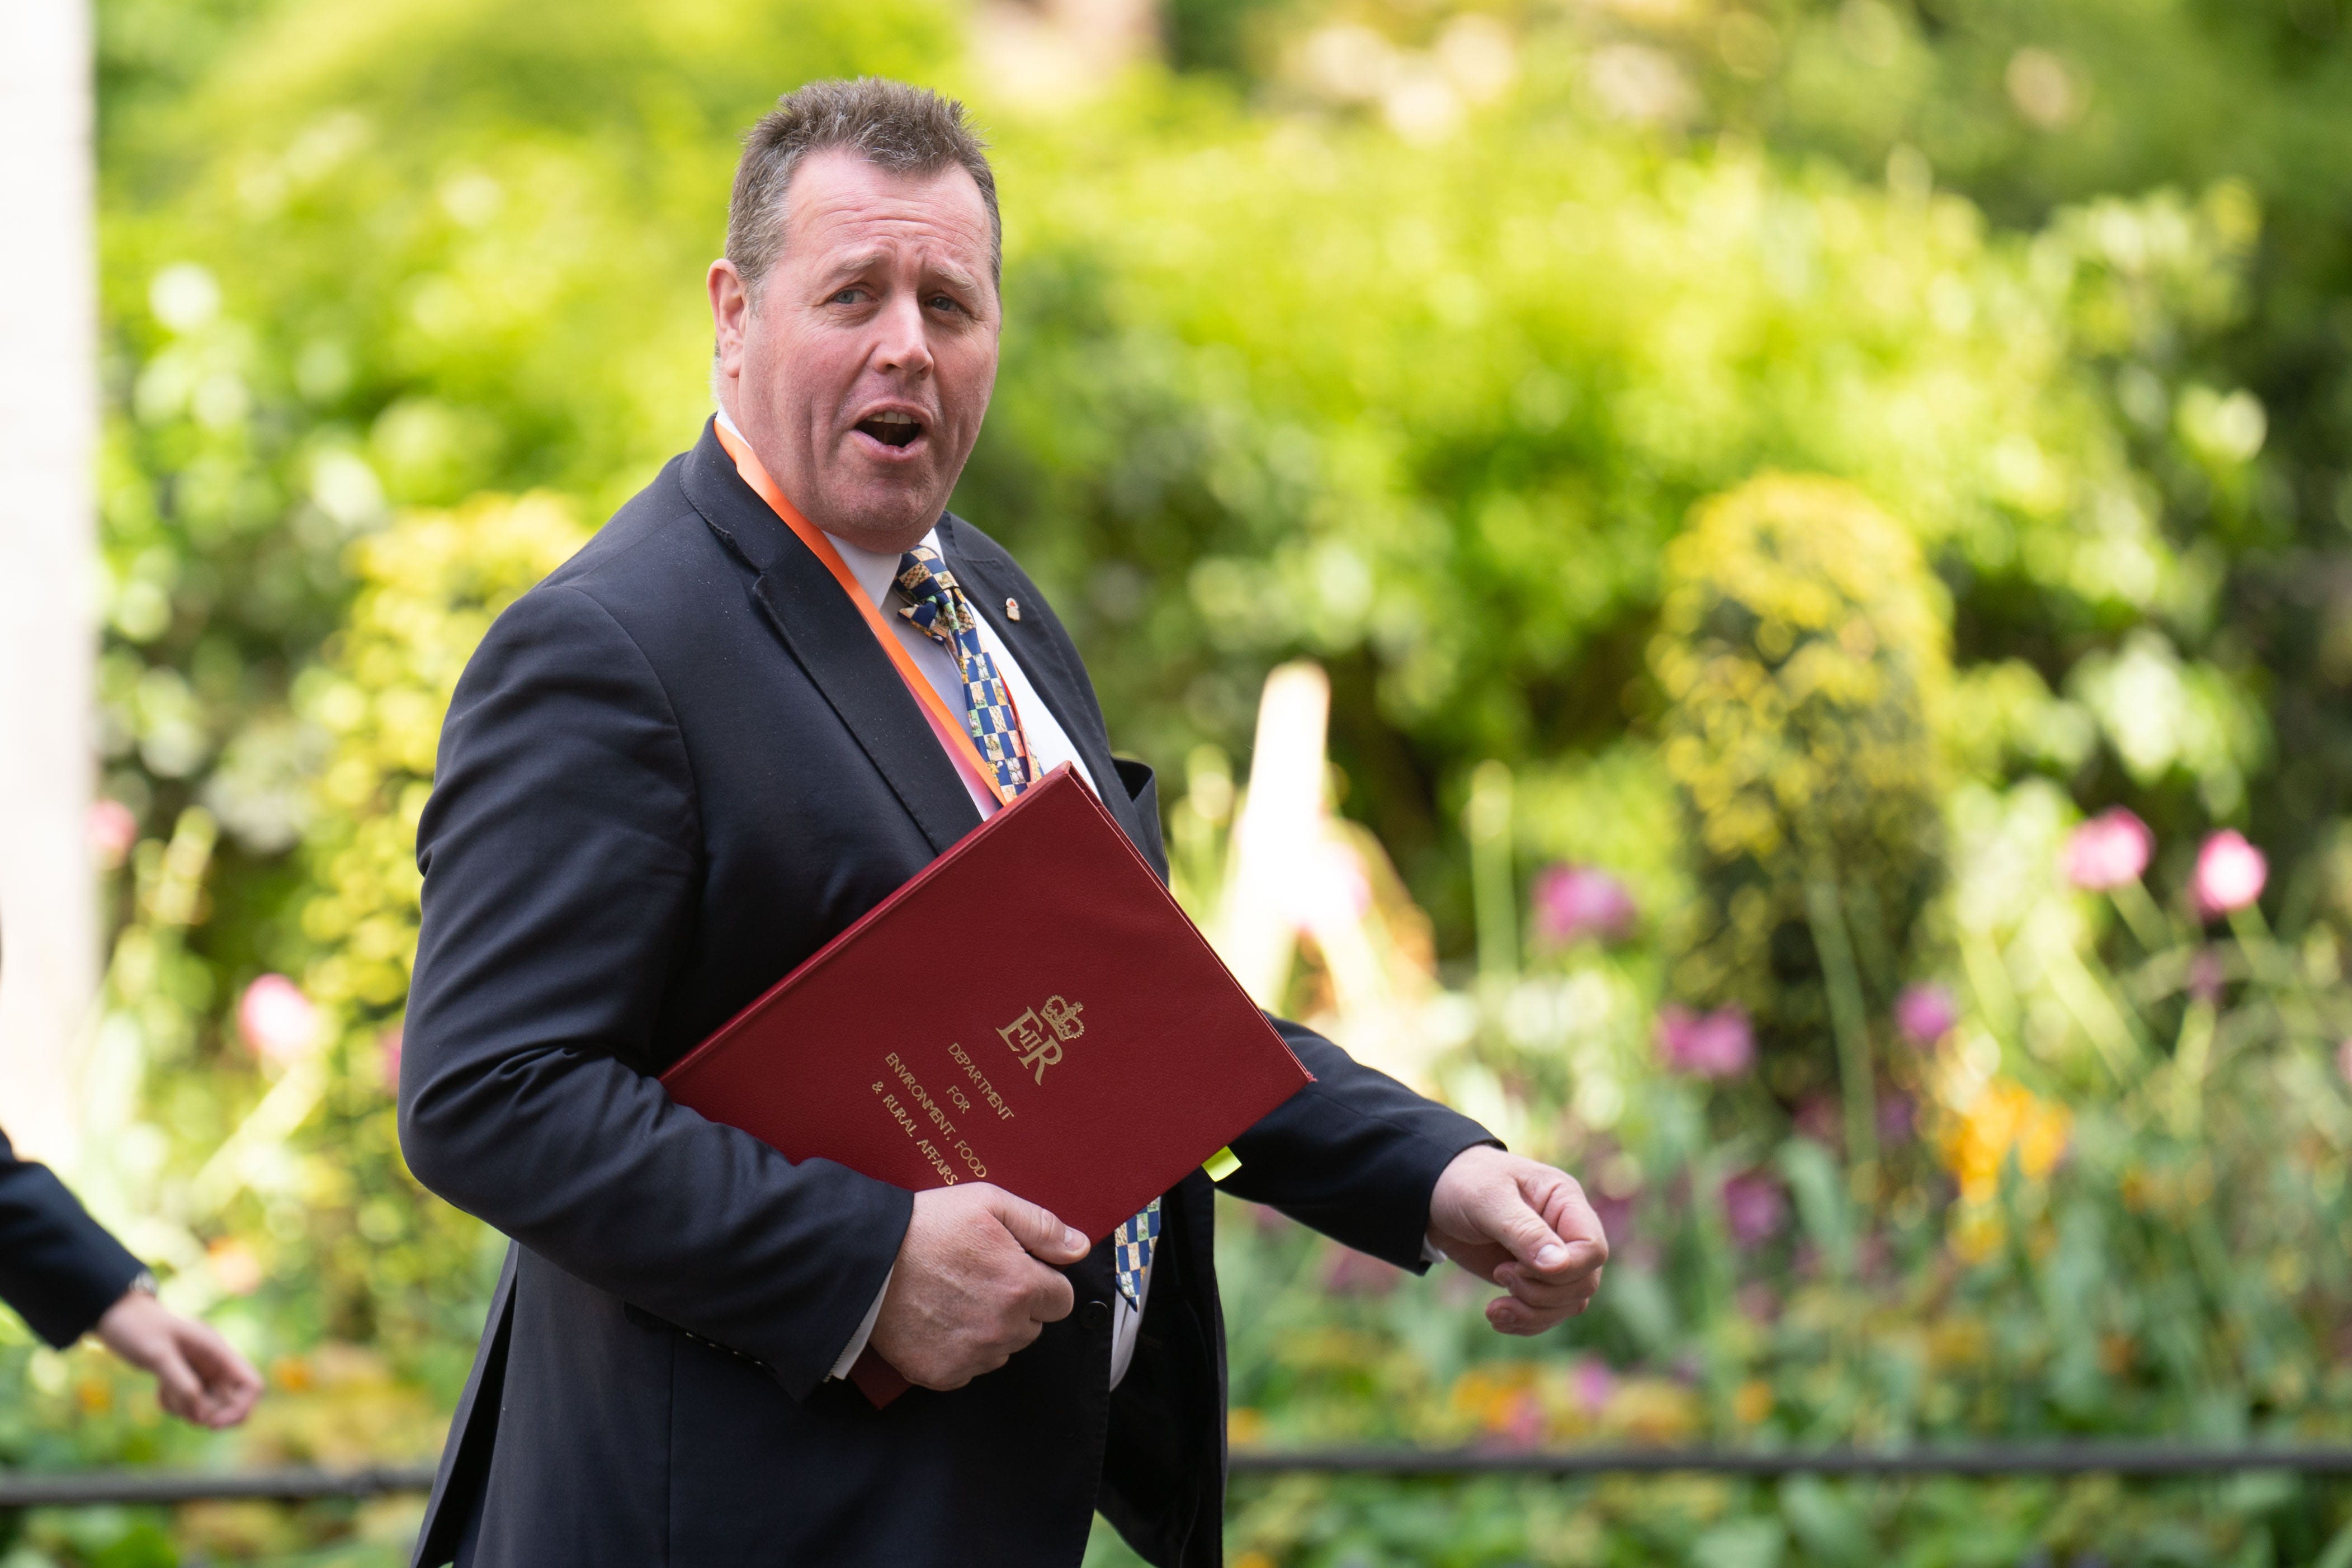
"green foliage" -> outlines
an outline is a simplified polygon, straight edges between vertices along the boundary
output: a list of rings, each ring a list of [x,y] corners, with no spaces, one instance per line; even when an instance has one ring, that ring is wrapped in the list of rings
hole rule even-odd
[[[453,505],[479,491],[555,485],[600,515],[643,484],[707,411],[708,319],[698,279],[720,241],[736,134],[783,89],[810,76],[863,68],[919,73],[953,41],[949,18],[919,6],[885,21],[824,3],[758,8],[604,2],[550,21],[540,6],[486,4],[424,7],[357,0],[331,6],[257,7],[219,61],[182,91],[153,83],[135,38],[108,26],[122,82],[101,165],[103,281],[110,391],[102,525],[111,592],[105,683],[110,791],[153,824],[196,800],[215,812],[232,840],[222,876],[256,904],[240,932],[202,931],[204,947],[245,938],[289,965],[300,955],[280,867],[302,833],[320,737],[289,712],[291,686],[338,622],[351,592],[346,547],[405,507]]]
[[[1239,742],[1259,671],[1299,651],[1333,667],[1335,754],[1349,778],[1349,811],[1376,829],[1438,917],[1445,952],[1468,946],[1453,807],[1479,756],[1524,762],[1538,792],[1573,776],[1659,709],[1641,661],[1656,617],[1664,549],[1695,503],[1769,466],[1850,479],[1908,526],[1958,587],[1961,620],[2013,619],[2082,639],[2211,613],[2212,583],[2163,531],[2099,359],[2218,324],[2249,236],[2242,194],[2224,189],[2197,205],[2169,196],[2057,225],[2031,244],[1992,232],[1967,204],[1784,167],[1728,143],[1667,159],[1565,107],[1567,63],[1528,51],[1524,93],[1457,139],[1415,147],[1372,128],[1299,120],[1231,125],[1210,105],[1139,147],[1005,140],[1023,207],[1009,284],[1019,330],[963,505],[1001,526],[1056,587],[1134,747],[1170,761],[1198,738]]]
[[[1469,15],[1424,5],[1171,0],[1171,72],[1144,65],[1075,106],[973,80],[1006,194],[1008,333],[996,405],[955,504],[1016,548],[1071,622],[1126,747],[1162,766],[1244,750],[1263,671],[1302,653],[1329,668],[1342,804],[1391,849],[1456,963],[1474,932],[1459,808],[1481,762],[1509,765],[1518,857],[1600,862],[1694,924],[1611,952],[1544,952],[1452,1075],[1515,1140],[1585,1173],[1622,1241],[1600,1313],[1532,1347],[1487,1335],[1465,1283],[1394,1284],[1293,1228],[1234,1215],[1225,1232],[1239,1438],[1832,1440],[2064,1432],[2334,1434],[2352,1399],[2332,1363],[2347,1111],[2324,1062],[2347,886],[2332,845],[2348,782],[2342,551],[2352,378],[2352,159],[2336,132],[2352,59],[2339,5],[1687,1]],[[362,1458],[429,1447],[468,1354],[497,1240],[422,1195],[400,1166],[388,1085],[415,923],[411,836],[450,680],[488,618],[687,441],[708,406],[702,268],[717,247],[736,133],[782,89],[835,71],[967,80],[961,9],[588,0],[558,12],[509,0],[105,0],[101,6],[106,791],[136,812],[143,838],[109,885],[118,926],[99,1054],[113,1172],[93,1196],[196,1307],[272,1365],[271,1417],[226,1447],[167,1428],[101,1361],[0,1342],[12,1461]],[[2343,1559],[2342,1500],[2322,1487],[1508,1485],[1403,1487],[1293,1481],[1242,1489],[1234,1535],[1245,1563],[2012,1561],[2031,1550],[2198,1563]],[[2216,943],[2223,992],[2207,997],[2190,927],[2142,942],[2046,876],[2075,805],[2122,798],[2168,830],[2176,880],[2194,826],[2239,820],[2275,850],[2294,930]],[[1839,1071],[1850,1103],[1842,1131],[1660,1074],[1650,1013],[1664,994],[1752,1008],[1790,1100]],[[177,1543],[219,1562],[392,1560],[402,1518],[252,1509],[180,1517]],[[289,1066],[243,1049],[230,1016],[251,978],[298,974],[324,1020],[315,1053]],[[1951,955],[1970,1021],[1935,1055],[1885,1048],[1887,994]],[[152,1517],[38,1518],[23,1535],[47,1562],[147,1561]],[[1857,1187],[1874,1111],[1857,1065],[1924,1123]],[[1811,859],[1820,847],[1853,970],[1842,1020]],[[1743,1244],[1720,1195],[1780,1191],[1778,1228]],[[1215,835],[1195,833],[1186,874],[1206,886]],[[1923,917],[1943,818],[1951,874]]]
[[[415,863],[415,827],[430,787],[441,721],[463,667],[499,611],[576,551],[587,534],[568,510],[550,499],[484,496],[452,512],[414,512],[352,547],[352,572],[359,585],[343,627],[298,688],[298,708],[332,740],[317,787],[322,809],[306,847],[312,890],[299,917],[312,958],[302,973],[304,989],[329,1019],[339,1074],[312,1132],[320,1153],[331,1152],[343,1177],[334,1201],[314,1196],[306,1211],[311,1244],[293,1264],[322,1300],[333,1338],[383,1348],[446,1392],[465,1370],[459,1351],[477,1322],[479,1263],[496,1239],[417,1188],[400,1158],[394,1102],[402,1016],[415,947],[420,878]]]
[[[1615,1243],[1595,1311],[1534,1342],[1497,1341],[1475,1318],[1479,1290],[1455,1274],[1415,1281],[1239,1204],[1222,1216],[1220,1273],[1242,1311],[1230,1329],[1236,1443],[1907,1445],[2100,1436],[2221,1443],[2339,1441],[2352,1432],[2352,1381],[2336,1351],[2352,1279],[2322,1239],[2345,1224],[2352,1108],[2330,1057],[2352,1019],[2341,985],[2342,932],[2329,921],[2277,932],[2242,911],[2222,937],[2149,906],[2124,929],[2101,926],[2103,906],[2060,883],[2053,853],[2071,819],[2045,784],[2023,784],[2000,816],[1960,811],[1954,940],[1972,952],[1971,1014],[1948,1038],[1895,1061],[1916,1128],[1895,1126],[1882,1179],[1857,1203],[1832,1126],[1788,1134],[1752,1120],[1724,1132],[1707,1086],[1661,1072],[1638,1027],[1651,987],[1642,953],[1582,948],[1540,962],[1503,1009],[1515,1024],[1484,1064],[1520,1090],[1514,1143],[1582,1171]],[[1232,1544],[1277,1564],[1701,1562],[1767,1545],[1791,1562],[2000,1563],[2098,1552],[2118,1562],[2314,1561],[2352,1526],[2352,1501],[2331,1481],[2267,1477],[2194,1482],[1679,1480],[1391,1483],[1293,1477],[1237,1487]],[[2097,1041],[2112,1026],[2128,1053],[2112,1059]]]
[[[1666,554],[1667,584],[1651,664],[1670,711],[1664,728],[1664,758],[1688,812],[1699,896],[1684,909],[1672,981],[1675,994],[1706,1007],[1737,1006],[1755,1020],[1771,1089],[1790,1103],[1832,1082],[1833,987],[1857,984],[1873,1011],[1891,1007],[1916,925],[1939,879],[1943,786],[1934,721],[1949,677],[1944,598],[1910,534],[1850,486],[1768,475],[1703,505]]]

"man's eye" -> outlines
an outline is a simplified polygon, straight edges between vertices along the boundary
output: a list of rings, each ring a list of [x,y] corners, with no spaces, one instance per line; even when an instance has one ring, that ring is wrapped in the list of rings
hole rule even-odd
[[[932,308],[937,310],[961,311],[962,307],[960,301],[950,296],[940,294],[932,296],[929,302]]]
[[[853,287],[843,289],[831,298],[829,303],[854,304],[858,302],[865,292],[862,289]]]

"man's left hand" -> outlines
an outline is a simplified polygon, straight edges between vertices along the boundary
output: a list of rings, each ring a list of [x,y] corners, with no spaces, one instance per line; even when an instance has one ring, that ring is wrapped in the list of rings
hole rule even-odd
[[[1432,1194],[1428,1236],[1432,1244],[1469,1272],[1509,1292],[1486,1305],[1486,1316],[1498,1332],[1536,1335],[1584,1310],[1599,1284],[1610,1249],[1601,1225],[1575,1179],[1556,1169],[1489,1145],[1465,1149],[1443,1172]]]

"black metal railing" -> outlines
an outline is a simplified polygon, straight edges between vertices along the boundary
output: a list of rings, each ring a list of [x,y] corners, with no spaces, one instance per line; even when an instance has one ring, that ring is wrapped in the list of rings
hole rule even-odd
[[[1611,1448],[1530,1450],[1481,1448],[1412,1449],[1380,1447],[1234,1451],[1230,1468],[1236,1473],[1311,1472],[1410,1476],[1507,1474],[1558,1476],[1638,1473],[1705,1473],[1769,1477],[1797,1474],[1866,1476],[1955,1475],[1973,1476],[2109,1474],[2152,1477],[2283,1470],[2308,1473],[2352,1473],[2352,1447],[2210,1447],[2119,1442],[2084,1442],[1872,1450],[1843,1449],[1765,1451],[1733,1448]]]
[[[1979,1477],[2107,1474],[2147,1479],[2267,1471],[2352,1475],[2352,1446],[2208,1446],[2121,1442],[2004,1444],[1892,1450],[1786,1450],[1637,1448],[1557,1449],[1339,1447],[1299,1449],[1238,1448],[1230,1456],[1233,1472],[1251,1475],[1311,1473],[1426,1478],[1480,1475],[1569,1477],[1607,1474],[1702,1473],[1769,1478],[1795,1474],[1871,1477],[1945,1475]],[[354,1469],[285,1468],[235,1471],[115,1470],[0,1473],[0,1510],[107,1505],[164,1505],[226,1500],[299,1501],[362,1498],[429,1490],[434,1472],[430,1467],[389,1466]]]

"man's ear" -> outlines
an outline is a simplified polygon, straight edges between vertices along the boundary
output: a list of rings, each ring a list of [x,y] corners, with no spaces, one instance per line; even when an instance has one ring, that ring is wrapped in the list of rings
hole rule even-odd
[[[742,344],[751,310],[749,289],[732,262],[723,257],[712,262],[707,275],[707,286],[712,311],[714,330],[714,372],[718,376],[731,379],[740,374]]]

